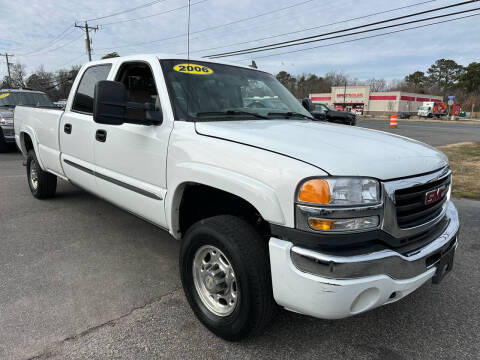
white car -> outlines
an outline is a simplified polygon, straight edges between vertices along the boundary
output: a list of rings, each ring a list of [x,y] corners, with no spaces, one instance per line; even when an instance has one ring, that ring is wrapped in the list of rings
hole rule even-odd
[[[434,148],[413,140],[377,131],[319,122],[270,74],[254,69],[197,58],[188,60],[169,55],[138,55],[91,62],[82,67],[74,83],[64,110],[18,106],[15,115],[15,139],[27,160],[27,181],[33,196],[43,199],[55,196],[57,177],[69,181],[164,229],[181,242],[180,271],[185,294],[195,314],[206,327],[222,338],[234,340],[260,332],[272,318],[276,304],[293,311],[325,319],[337,319],[357,314],[397,301],[432,279],[437,284],[452,267],[459,225],[457,212],[450,198],[451,173],[446,156]],[[277,99],[261,107],[247,106],[255,96]]]

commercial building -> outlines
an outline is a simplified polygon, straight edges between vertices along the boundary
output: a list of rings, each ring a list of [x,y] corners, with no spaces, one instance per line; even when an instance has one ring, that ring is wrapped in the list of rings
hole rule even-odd
[[[324,103],[339,110],[350,111],[360,114],[371,115],[387,115],[396,112],[407,112],[413,114],[417,113],[419,107],[425,102],[443,102],[442,96],[423,94],[409,93],[401,91],[390,91],[372,92],[370,85],[348,85],[346,86],[333,86],[330,93],[324,93],[310,94],[309,96],[313,103]]]

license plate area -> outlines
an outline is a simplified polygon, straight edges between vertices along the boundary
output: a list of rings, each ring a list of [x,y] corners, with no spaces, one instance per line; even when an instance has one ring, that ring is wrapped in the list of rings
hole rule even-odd
[[[439,252],[433,255],[426,259],[427,267],[436,266],[436,271],[434,276],[432,279],[432,283],[439,284],[445,276],[447,274],[453,269],[453,265],[456,247],[457,240],[455,236],[446,247]]]

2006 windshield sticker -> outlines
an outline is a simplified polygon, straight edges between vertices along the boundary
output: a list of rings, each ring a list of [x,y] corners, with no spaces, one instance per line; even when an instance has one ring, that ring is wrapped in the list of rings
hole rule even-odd
[[[213,73],[213,70],[205,66],[196,64],[188,63],[189,64],[185,63],[183,64],[179,64],[175,65],[173,69],[178,72],[187,73],[187,74],[204,75],[209,75]]]
[[[0,94],[0,99],[5,98],[9,96],[9,93],[2,93],[4,94]]]

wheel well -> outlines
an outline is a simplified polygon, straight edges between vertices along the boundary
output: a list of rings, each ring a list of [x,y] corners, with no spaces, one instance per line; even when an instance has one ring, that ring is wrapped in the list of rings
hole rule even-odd
[[[26,153],[31,150],[34,149],[33,143],[31,138],[30,137],[27,133],[23,133],[23,143],[25,150]]]
[[[180,232],[184,235],[190,226],[200,220],[219,215],[231,215],[236,216],[251,224],[262,237],[269,238],[270,230],[269,224],[262,217],[255,207],[245,200],[233,194],[208,186],[200,184],[189,184],[185,186],[180,204],[179,213],[179,220]]]

